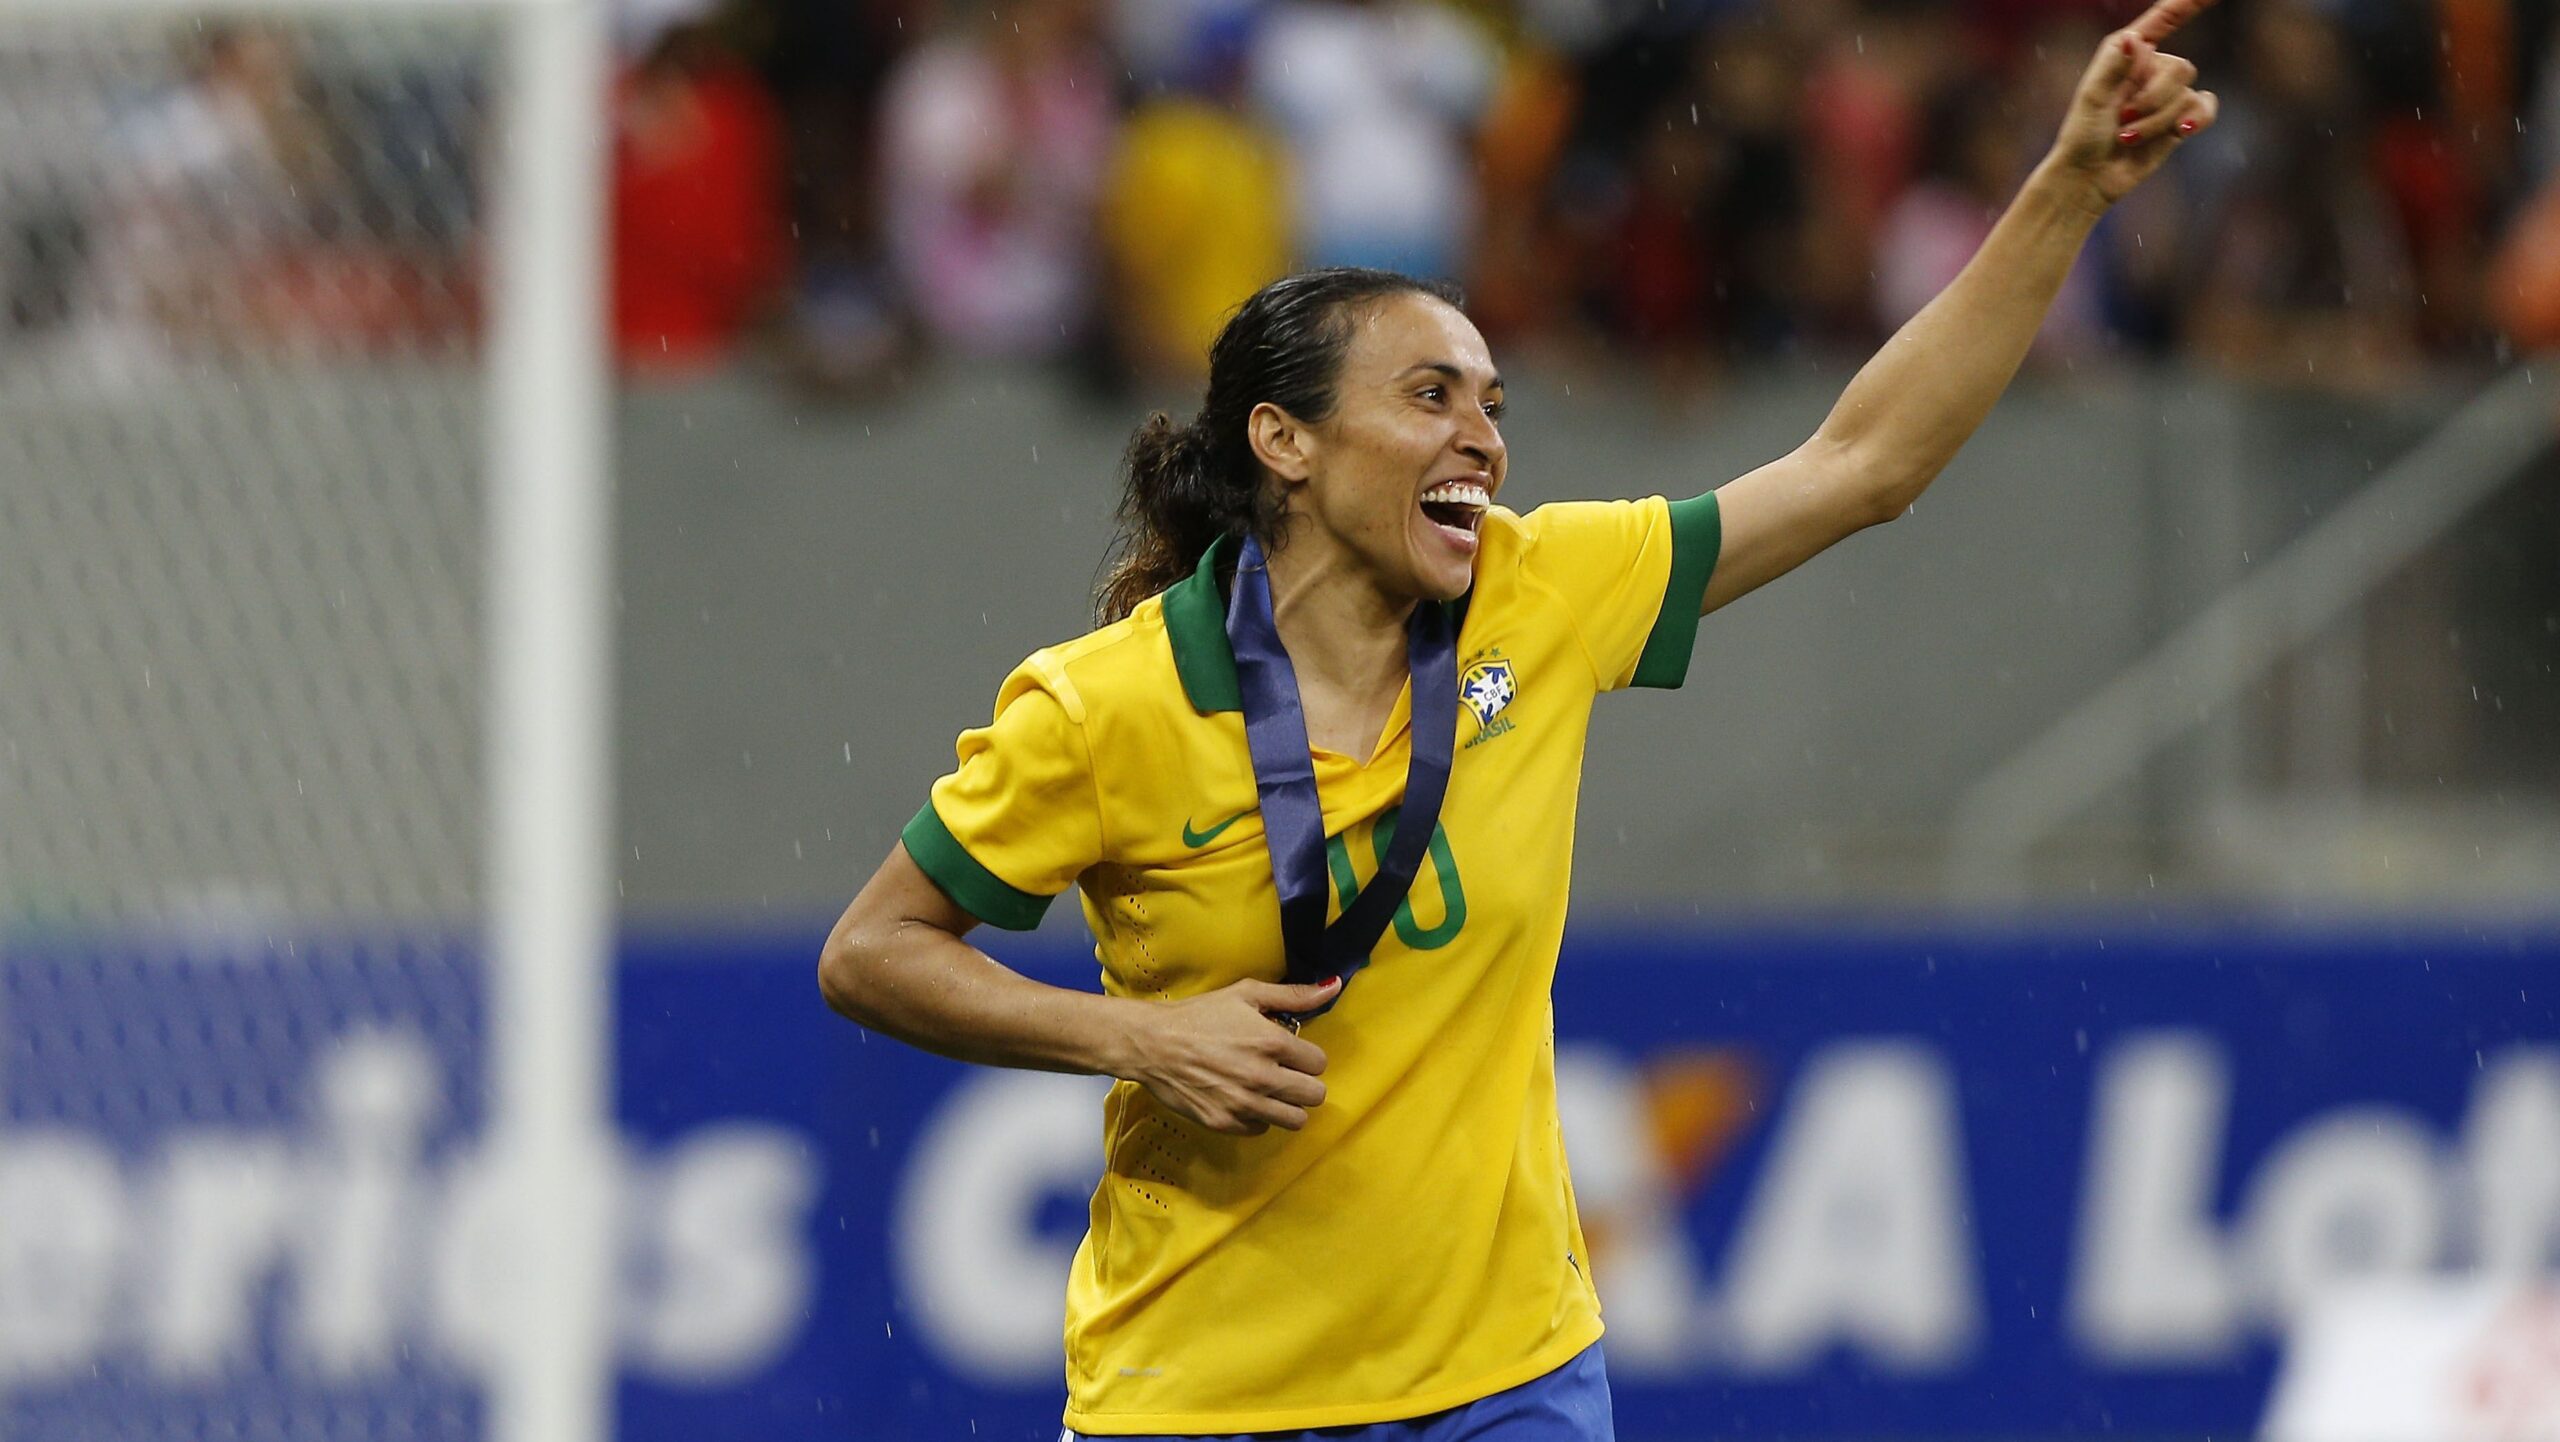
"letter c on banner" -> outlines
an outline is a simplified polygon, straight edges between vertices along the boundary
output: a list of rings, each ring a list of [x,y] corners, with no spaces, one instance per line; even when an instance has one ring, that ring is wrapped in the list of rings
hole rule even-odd
[[[1074,1245],[1041,1239],[1033,1229],[1042,1199],[1057,1192],[1090,1193],[1101,1174],[1100,1105],[1106,1081],[1031,1072],[973,1074],[927,1121],[898,1184],[889,1248],[899,1289],[932,1348],[957,1371],[991,1385],[1054,1381],[1058,1373],[1066,1280]]]

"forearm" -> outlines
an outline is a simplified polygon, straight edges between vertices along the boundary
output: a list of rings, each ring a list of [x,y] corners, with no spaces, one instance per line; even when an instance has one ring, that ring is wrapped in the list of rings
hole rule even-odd
[[[2084,186],[2074,186],[2049,161],[2032,175],[1958,277],[1895,334],[1855,377],[1814,438],[1849,463],[1846,471],[1877,491],[1877,504],[1887,515],[1909,505],[1963,446],[2013,377],[2104,207]]]
[[[1005,967],[957,935],[925,922],[906,920],[866,932],[841,933],[830,940],[820,967],[821,987],[831,1008],[872,1030],[939,1055],[978,1064],[1081,1074],[1129,1076],[1134,1054],[1130,1009],[1144,1004],[1036,982]]]

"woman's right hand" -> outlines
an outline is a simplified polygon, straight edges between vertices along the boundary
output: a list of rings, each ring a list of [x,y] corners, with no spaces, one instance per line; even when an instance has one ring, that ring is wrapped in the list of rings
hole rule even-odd
[[[1306,1012],[1329,1002],[1341,987],[1339,979],[1313,985],[1285,985],[1249,979],[1181,1002],[1150,1003],[1137,1040],[1137,1058],[1127,1075],[1169,1109],[1215,1131],[1233,1135],[1260,1135],[1274,1125],[1293,1132],[1307,1125],[1308,1110],[1323,1103],[1326,1088],[1318,1078],[1327,1063],[1322,1050],[1274,1020],[1274,1016]]]

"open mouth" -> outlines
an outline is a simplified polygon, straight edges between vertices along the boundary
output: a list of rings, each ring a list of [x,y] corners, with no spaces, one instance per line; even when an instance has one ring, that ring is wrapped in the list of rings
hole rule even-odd
[[[1423,493],[1420,503],[1426,518],[1446,530],[1473,537],[1490,502],[1490,492],[1480,484],[1466,480],[1436,484]]]

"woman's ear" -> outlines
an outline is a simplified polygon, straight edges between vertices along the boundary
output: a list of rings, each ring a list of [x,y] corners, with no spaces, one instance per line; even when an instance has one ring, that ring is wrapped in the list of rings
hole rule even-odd
[[[1286,484],[1302,483],[1310,477],[1312,437],[1300,422],[1271,402],[1256,404],[1247,419],[1248,442],[1255,456],[1262,466]]]

